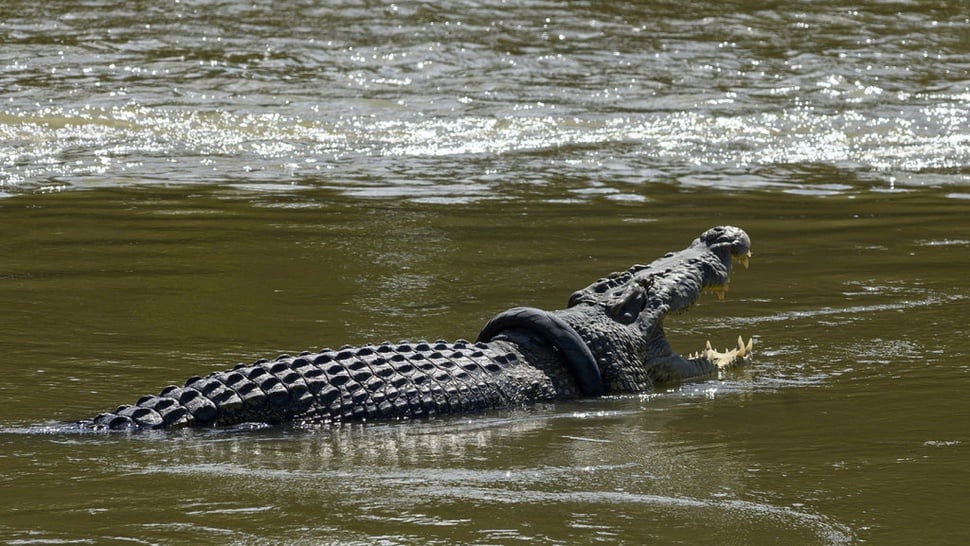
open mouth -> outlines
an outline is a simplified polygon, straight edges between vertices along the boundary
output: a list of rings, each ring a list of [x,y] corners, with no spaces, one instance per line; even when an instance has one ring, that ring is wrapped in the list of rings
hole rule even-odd
[[[709,339],[704,349],[689,356],[690,359],[706,359],[713,363],[720,370],[748,359],[753,352],[753,338],[749,338],[746,344],[740,335],[735,347],[721,351],[714,349]],[[723,284],[709,285],[703,289],[703,293],[713,293],[719,301],[723,301],[729,286],[729,278]],[[742,254],[732,256],[732,262],[741,264],[746,270],[749,265],[749,261],[752,255],[749,250]]]
[[[706,285],[702,290],[702,293],[711,293],[715,295],[719,301],[723,301],[729,286],[730,279],[729,277],[722,283]],[[746,270],[749,266],[749,261],[752,255],[750,249],[743,254],[737,255],[732,255],[731,262],[741,264]]]

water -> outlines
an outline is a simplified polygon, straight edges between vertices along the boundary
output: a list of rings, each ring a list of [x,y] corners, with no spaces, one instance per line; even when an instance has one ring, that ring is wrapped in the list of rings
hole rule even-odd
[[[0,12],[5,39],[2,66],[0,189],[12,193],[86,187],[175,183],[305,184],[338,188],[352,195],[445,200],[490,198],[554,179],[566,190],[609,191],[615,199],[629,198],[628,184],[664,183],[690,187],[773,188],[812,192],[848,191],[845,172],[870,187],[967,184],[968,14],[962,3],[918,2],[847,6],[840,2],[796,2],[783,6],[765,2],[652,2],[647,5],[529,3],[524,6],[470,3],[400,4],[272,2],[177,2],[160,7],[151,2],[14,2]],[[832,176],[806,180],[805,164],[833,168]]]
[[[8,2],[0,7],[0,341],[0,542],[436,544],[739,543],[958,543],[967,537],[968,355],[970,200],[970,10],[960,2],[811,2],[489,3],[133,2]],[[196,431],[128,436],[41,434],[36,427],[89,416],[193,375],[284,352],[397,339],[472,338],[491,315],[514,305],[561,308],[571,292],[603,275],[681,248],[706,228],[723,222],[744,227],[753,236],[752,268],[737,272],[725,303],[709,297],[667,323],[669,338],[682,353],[754,334],[758,356],[749,367],[646,395],[580,401],[456,418],[308,430]]]

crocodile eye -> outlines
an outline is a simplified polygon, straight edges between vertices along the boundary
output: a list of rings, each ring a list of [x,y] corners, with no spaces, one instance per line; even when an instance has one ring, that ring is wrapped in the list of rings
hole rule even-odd
[[[612,301],[608,308],[608,312],[611,317],[622,324],[630,324],[634,322],[643,310],[646,303],[646,297],[647,283],[642,279],[637,278],[633,280],[629,286],[613,295]]]

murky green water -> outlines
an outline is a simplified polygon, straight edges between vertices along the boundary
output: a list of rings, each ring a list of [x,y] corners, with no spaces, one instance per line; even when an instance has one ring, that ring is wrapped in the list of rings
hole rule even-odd
[[[182,2],[7,2],[0,16],[0,543],[490,544],[685,543],[746,544],[958,544],[970,534],[968,447],[970,204],[970,9],[958,2],[728,2],[416,4]],[[742,226],[753,236],[753,267],[736,273],[725,303],[711,297],[667,323],[668,335],[682,353],[754,334],[758,356],[746,368],[643,396],[590,400],[422,422],[374,423],[317,430],[205,431],[128,435],[42,434],[34,427],[83,418],[194,375],[280,353],[397,339],[474,337],[489,316],[514,305],[561,308],[571,292],[603,275],[681,248],[704,229],[722,222]]]

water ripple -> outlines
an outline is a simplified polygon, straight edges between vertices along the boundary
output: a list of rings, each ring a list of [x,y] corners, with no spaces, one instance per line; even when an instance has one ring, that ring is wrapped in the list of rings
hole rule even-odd
[[[2,15],[8,35],[0,61],[0,192],[48,191],[109,185],[227,183],[299,180],[305,185],[344,188],[351,196],[394,197],[409,193],[408,182],[421,181],[431,186],[421,199],[451,199],[465,191],[452,183],[481,184],[476,196],[514,198],[514,180],[572,190],[600,179],[624,199],[643,200],[643,195],[620,187],[651,182],[726,189],[781,189],[804,195],[829,195],[869,188],[964,185],[970,182],[970,136],[965,123],[970,111],[965,38],[970,22],[963,11],[944,6],[846,7],[834,2],[802,2],[777,10],[692,1],[690,10],[672,10],[665,3],[643,6],[561,5],[532,2],[516,6],[443,2],[433,7],[389,5],[375,11],[347,1],[325,6],[302,5],[175,4],[171,10],[137,9],[120,2],[77,3],[49,12],[29,5]],[[825,181],[794,182],[804,165],[829,165],[839,177]]]

